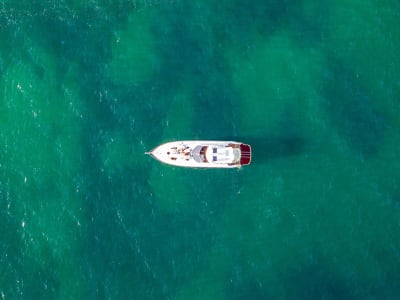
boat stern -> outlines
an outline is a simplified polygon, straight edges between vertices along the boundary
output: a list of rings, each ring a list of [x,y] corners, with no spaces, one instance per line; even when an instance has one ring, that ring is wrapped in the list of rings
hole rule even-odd
[[[251,150],[251,146],[247,144],[241,144],[240,147],[241,152],[240,163],[241,167],[243,165],[249,165],[251,162],[251,158],[252,154]]]

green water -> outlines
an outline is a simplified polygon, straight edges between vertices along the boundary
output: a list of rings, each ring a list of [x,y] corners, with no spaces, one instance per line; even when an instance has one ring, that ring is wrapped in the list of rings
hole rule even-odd
[[[0,247],[0,299],[359,299],[400,299],[400,293],[400,115],[400,3],[394,0],[280,1],[203,0],[33,1],[0,0]],[[250,143],[253,148],[253,164],[238,170],[201,170],[181,169],[163,165],[142,154],[163,142],[183,139],[232,139]]]

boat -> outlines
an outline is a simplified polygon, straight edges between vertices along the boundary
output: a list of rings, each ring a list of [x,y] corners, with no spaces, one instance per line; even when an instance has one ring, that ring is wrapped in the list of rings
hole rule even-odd
[[[251,161],[251,145],[233,141],[215,141],[189,140],[187,141],[175,141],[162,144],[150,151],[145,153],[166,164],[182,167],[201,168],[237,168],[245,165],[249,165]]]

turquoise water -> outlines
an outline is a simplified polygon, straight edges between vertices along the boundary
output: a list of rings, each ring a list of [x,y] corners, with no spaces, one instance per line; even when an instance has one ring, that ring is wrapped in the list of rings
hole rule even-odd
[[[0,0],[0,258],[0,299],[400,299],[400,261],[400,116],[400,2],[392,0],[282,1],[198,0],[52,1]],[[201,170],[181,169],[163,165],[142,154],[163,142],[183,139],[232,139],[250,143],[254,150],[253,164],[238,170]]]

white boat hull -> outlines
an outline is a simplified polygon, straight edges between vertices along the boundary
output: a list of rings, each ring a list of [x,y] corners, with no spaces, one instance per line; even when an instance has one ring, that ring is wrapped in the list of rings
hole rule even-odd
[[[163,144],[146,153],[151,155],[154,158],[166,164],[182,167],[201,168],[237,168],[251,163],[251,148],[249,145],[232,141],[194,141],[176,141]]]

